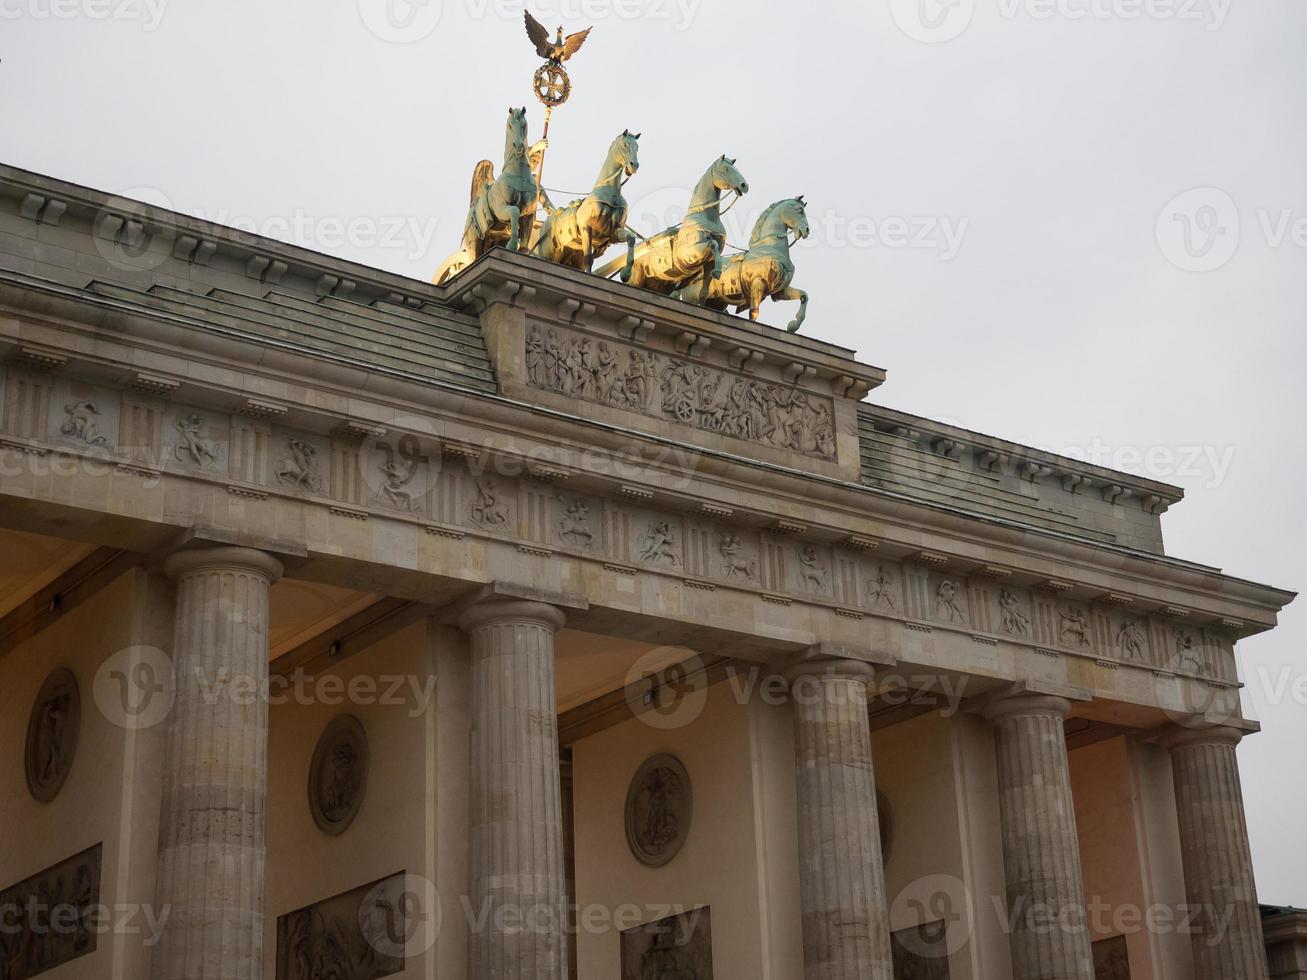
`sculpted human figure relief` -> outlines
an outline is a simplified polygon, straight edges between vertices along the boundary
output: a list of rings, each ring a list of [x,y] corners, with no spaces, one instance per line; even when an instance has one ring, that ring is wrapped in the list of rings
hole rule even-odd
[[[797,550],[800,564],[800,576],[805,588],[815,592],[824,592],[826,588],[826,569],[820,562],[820,557],[816,548],[811,545],[803,545]]]
[[[507,506],[499,497],[499,491],[495,481],[488,479],[478,479],[473,481],[474,485],[475,498],[470,505],[470,513],[472,521],[482,527],[491,528],[502,527],[508,520]]]
[[[1129,659],[1140,661],[1144,660],[1144,650],[1145,636],[1133,617],[1125,617],[1116,637],[1116,644]]]
[[[1073,642],[1081,646],[1087,647],[1091,645],[1088,623],[1084,611],[1072,605],[1059,610],[1060,624],[1060,637],[1063,642]]]
[[[639,556],[641,560],[656,563],[668,563],[674,566],[680,566],[680,560],[675,551],[676,546],[674,532],[669,521],[653,521],[642,535]]]
[[[290,439],[287,444],[287,455],[280,459],[275,470],[275,475],[279,482],[285,485],[309,492],[318,493],[322,492],[322,483],[319,461],[316,448],[303,440]]]
[[[1194,634],[1188,630],[1177,628],[1173,631],[1176,650],[1175,655],[1175,669],[1197,673],[1201,673],[1203,669],[1199,648]]]
[[[558,532],[560,540],[567,544],[588,549],[593,545],[594,534],[589,528],[589,505],[583,500],[559,497],[565,511],[558,522]]]
[[[1001,614],[1001,628],[1003,632],[1013,635],[1029,635],[1031,622],[1028,616],[1022,611],[1017,595],[1009,589],[1001,589],[998,600]]]
[[[738,535],[728,532],[724,532],[719,536],[718,549],[723,561],[723,576],[727,578],[741,577],[750,582],[754,580],[756,573],[756,561],[741,556],[742,544]]]
[[[791,332],[797,332],[805,319],[808,293],[790,286],[795,270],[789,251],[794,242],[808,237],[810,231],[803,198],[801,194],[795,198],[778,201],[765,210],[755,225],[747,252],[727,257],[719,256],[712,274],[705,273],[675,294],[677,298],[699,302],[720,311],[734,305],[736,314],[748,309],[751,320],[757,321],[763,299],[794,300],[800,303],[798,312],[787,328]],[[792,242],[789,236],[792,231],[795,237]]]
[[[897,608],[892,590],[895,584],[895,579],[886,569],[883,565],[878,565],[875,579],[868,582],[867,587],[870,598],[874,605],[885,605],[892,609]]]
[[[81,401],[65,404],[64,410],[67,417],[60,427],[61,433],[88,445],[103,446],[108,443],[108,437],[98,432],[97,419],[101,414],[96,405],[89,401]]]
[[[207,437],[204,431],[204,419],[196,413],[179,416],[174,423],[179,438],[174,448],[174,458],[179,462],[187,462],[203,468],[217,462],[217,455],[213,441]]]
[[[398,448],[383,443],[380,447],[385,459],[378,467],[382,477],[379,489],[380,496],[392,506],[401,511],[414,511],[416,504],[411,486],[421,461],[416,441],[410,434],[401,438]]]
[[[965,621],[965,617],[957,603],[958,584],[951,579],[943,579],[936,590],[936,613],[942,618],[946,618],[951,622],[959,623]]]

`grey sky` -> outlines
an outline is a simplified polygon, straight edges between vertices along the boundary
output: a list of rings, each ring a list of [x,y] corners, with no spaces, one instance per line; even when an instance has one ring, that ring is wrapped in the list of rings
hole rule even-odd
[[[572,191],[590,188],[610,140],[625,127],[641,132],[641,172],[626,186],[640,231],[670,220],[712,158],[729,152],[752,186],[731,216],[737,242],[767,202],[805,193],[814,237],[797,254],[797,284],[813,295],[805,333],[850,346],[891,374],[879,402],[1180,484],[1189,496],[1164,519],[1169,552],[1289,589],[1300,587],[1303,379],[1307,246],[1307,6],[1299,0],[891,0],[816,5],[754,0],[542,0],[531,7],[548,26],[596,27],[572,67],[574,97],[554,115],[545,184]],[[507,106],[528,104],[535,139],[542,113],[528,91],[536,59],[521,29],[521,5],[503,0],[336,0],[0,0],[0,160],[151,201],[425,279],[458,241],[473,163],[484,156],[500,163]],[[1302,756],[1307,729],[1306,607],[1291,606],[1278,632],[1240,644],[1247,708],[1266,728],[1240,750],[1262,900],[1307,905],[1307,853],[1298,845],[1307,792]],[[769,322],[786,323],[792,304],[767,310]]]

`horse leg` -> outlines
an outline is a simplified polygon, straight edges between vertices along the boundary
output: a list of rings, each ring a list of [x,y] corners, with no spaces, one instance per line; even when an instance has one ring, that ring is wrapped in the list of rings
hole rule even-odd
[[[767,283],[760,277],[751,280],[748,285],[750,319],[755,322],[758,320],[762,301],[766,297]]]
[[[789,286],[773,295],[775,299],[790,301],[796,300],[800,302],[800,306],[795,318],[787,325],[787,330],[792,333],[798,331],[806,318],[806,309],[808,301],[808,295],[805,291]]]
[[[505,247],[510,251],[518,251],[520,246],[520,233],[521,209],[508,203],[504,209],[510,231],[509,239]]]
[[[621,281],[625,282],[629,282],[634,264],[636,240],[636,236],[628,229],[623,229],[627,246],[627,255],[626,264],[620,274]]]
[[[580,260],[579,267],[588,272],[592,271],[594,257],[592,253],[593,241],[593,235],[588,223],[578,222]]]

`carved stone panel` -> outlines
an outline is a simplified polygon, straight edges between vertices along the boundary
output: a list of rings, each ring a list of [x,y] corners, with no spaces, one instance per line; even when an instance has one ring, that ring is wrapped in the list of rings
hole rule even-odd
[[[671,355],[631,347],[611,340],[598,340],[566,329],[533,324],[526,332],[525,355],[529,385],[565,396],[619,408],[818,458],[833,460],[836,454],[833,402],[792,386],[749,377]]]
[[[891,937],[891,946],[895,980],[949,980],[950,974],[947,943],[947,922],[943,919],[895,931]]]
[[[621,935],[621,980],[713,980],[713,969],[710,907],[703,907],[623,931]]]
[[[432,476],[431,455],[424,452],[417,438],[410,434],[404,434],[396,438],[386,437],[366,439],[360,457],[369,503],[410,514],[422,514],[427,512],[427,500]]]
[[[628,791],[625,812],[625,824],[628,843],[634,856],[645,865],[659,867],[668,863],[679,853],[687,838],[692,820],[693,800],[691,782],[684,766],[675,756],[660,754],[649,758],[635,774]]]
[[[115,391],[73,381],[57,381],[53,389],[53,403],[48,411],[51,442],[61,443],[79,451],[98,450],[106,453],[116,446],[120,424],[120,398]]]
[[[331,452],[330,442],[319,437],[275,428],[272,434],[270,451],[272,484],[292,492],[313,495],[322,495],[328,493]]]
[[[310,808],[317,826],[327,834],[336,835],[343,833],[353,821],[360,807],[365,793],[369,764],[369,751],[365,732],[360,721],[352,715],[341,715],[329,723],[320,738],[314,752],[310,769],[308,792]]]
[[[95,950],[101,925],[96,919],[100,909],[100,892],[102,845],[96,845],[41,872],[0,891],[0,909],[4,915],[4,928],[0,928],[0,975],[9,980],[27,980]]]
[[[405,938],[414,930],[409,918],[413,905],[412,895],[407,892],[408,876],[401,872],[277,917],[277,980],[316,980],[327,977],[373,980],[401,972],[405,965]]]
[[[162,428],[162,440],[165,447],[163,458],[165,465],[226,475],[229,469],[228,452],[232,422],[228,416],[186,407],[172,407],[165,414],[165,422]]]
[[[1095,971],[1095,980],[1130,980],[1131,976],[1126,937],[1119,936],[1098,941],[1091,944]]]
[[[57,668],[46,679],[36,697],[29,717],[24,754],[27,785],[33,798],[42,803],[53,800],[63,785],[71,768],[77,745],[80,720],[80,697],[76,679],[67,668]]]

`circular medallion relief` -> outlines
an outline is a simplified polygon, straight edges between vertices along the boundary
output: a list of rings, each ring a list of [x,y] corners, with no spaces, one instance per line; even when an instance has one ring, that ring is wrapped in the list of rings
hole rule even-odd
[[[650,758],[640,767],[632,781],[626,799],[625,822],[628,844],[634,856],[646,866],[658,867],[669,863],[683,847],[690,828],[693,802],[691,783],[684,765],[674,756],[661,754]]]
[[[25,744],[25,774],[30,793],[38,802],[48,802],[54,799],[63,785],[71,767],[77,744],[80,719],[80,696],[75,678],[69,670],[61,667],[53,671],[46,679],[37,695],[30,715]]]
[[[310,808],[317,826],[326,833],[338,836],[347,829],[357,815],[365,793],[369,761],[368,744],[362,723],[352,715],[342,715],[330,721],[320,737],[311,762],[308,790]]]

